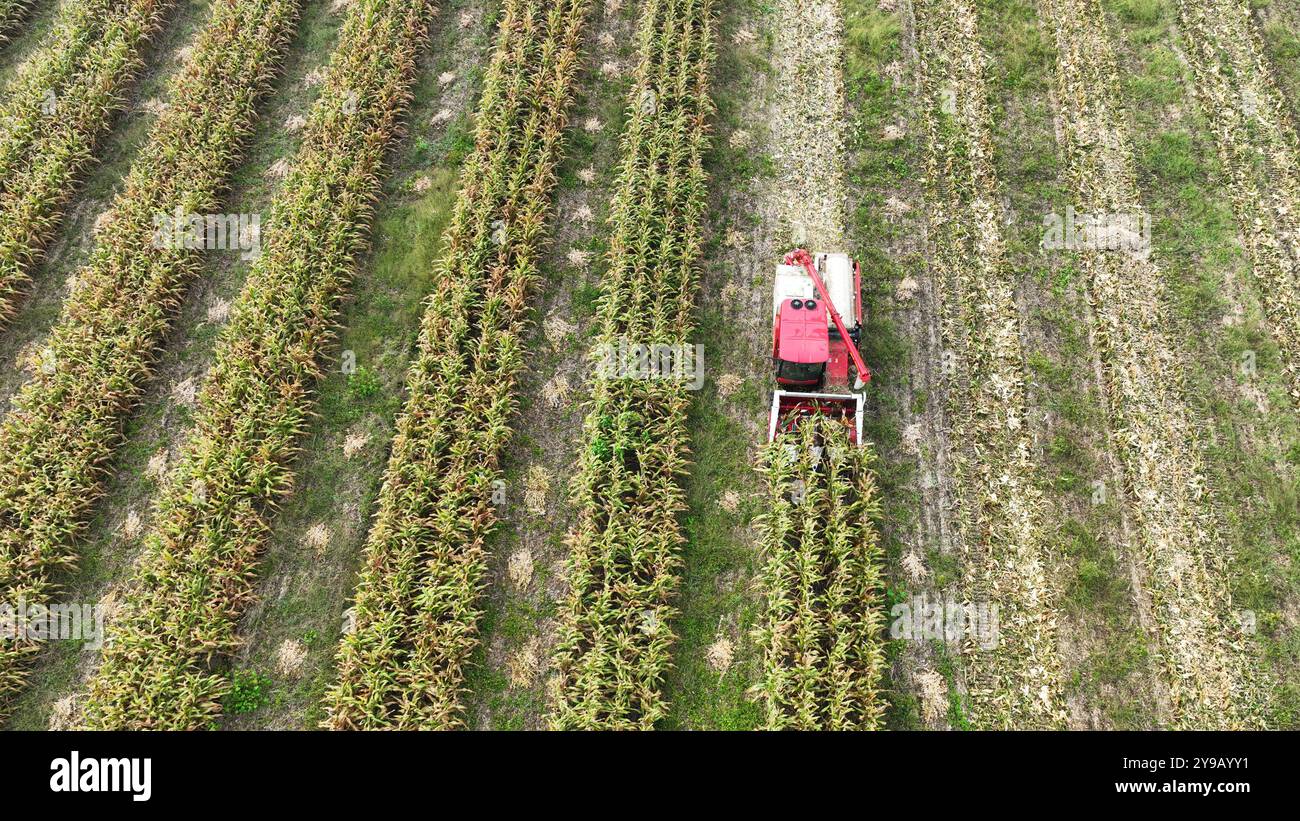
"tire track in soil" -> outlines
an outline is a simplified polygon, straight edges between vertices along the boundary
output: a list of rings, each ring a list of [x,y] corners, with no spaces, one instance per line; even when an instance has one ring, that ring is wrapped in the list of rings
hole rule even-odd
[[[1186,728],[1258,726],[1258,699],[1242,633],[1226,584],[1230,553],[1219,530],[1201,456],[1201,430],[1180,397],[1185,385],[1180,362],[1184,352],[1166,331],[1172,324],[1159,266],[1137,252],[1122,251],[1082,252],[1078,257],[1095,315],[1094,331],[1103,364],[1110,423],[1124,469],[1124,483],[1137,541],[1132,547],[1144,566],[1156,627],[1156,652],[1165,670],[1174,725]],[[1133,214],[1142,213],[1125,113],[1117,94],[1118,70],[1097,0],[1043,0],[1042,8],[1057,48],[1056,88],[1064,150],[1078,200],[1075,207],[1082,214]]]

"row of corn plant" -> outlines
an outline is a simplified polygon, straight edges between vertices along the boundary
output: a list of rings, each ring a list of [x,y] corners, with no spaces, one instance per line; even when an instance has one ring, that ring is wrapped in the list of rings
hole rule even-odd
[[[1195,79],[1195,95],[1213,129],[1216,145],[1230,181],[1229,191],[1271,331],[1283,353],[1292,398],[1300,403],[1300,149],[1287,101],[1277,87],[1246,5],[1236,0],[1178,0],[1179,17],[1188,45],[1187,54]]]
[[[1020,337],[1015,275],[1006,258],[999,181],[994,167],[987,85],[987,59],[979,40],[977,9],[971,0],[913,0],[925,114],[929,236],[933,245],[928,261],[939,295],[944,350],[953,355],[947,377],[954,468],[969,600],[999,607],[1000,638],[994,649],[985,642],[967,642],[967,683],[973,721],[982,727],[1057,727],[1064,720],[1054,589],[1048,574],[1049,555],[1042,523],[1043,506],[1027,418],[1025,356]]]
[[[124,415],[137,403],[184,290],[201,264],[200,250],[160,241],[159,216],[212,212],[256,118],[258,100],[268,91],[296,18],[299,0],[214,0],[211,22],[199,34],[191,56],[167,90],[171,106],[159,117],[117,197],[89,262],[76,273],[74,286],[40,356],[40,366],[14,399],[0,430],[0,596],[45,602],[52,595],[51,576],[75,564],[75,544],[96,497],[101,493],[105,467],[121,441]],[[27,660],[36,648],[26,644],[0,650],[0,703],[20,688]]]
[[[252,598],[258,559],[269,533],[268,516],[292,483],[291,466],[311,409],[313,389],[323,370],[323,356],[335,330],[338,309],[357,258],[365,252],[386,151],[400,130],[432,6],[427,0],[359,0],[350,7],[290,171],[274,199],[261,248],[216,345],[214,361],[198,398],[194,427],[160,493],[138,571],[125,596],[121,615],[110,629],[101,667],[92,680],[86,713],[89,725],[100,728],[203,728],[214,723],[230,685],[222,663],[238,645],[237,622]]]
[[[466,662],[478,645],[479,599],[486,570],[484,543],[496,520],[490,500],[501,477],[500,458],[509,439],[515,381],[521,366],[530,292],[536,280],[578,59],[588,0],[507,0],[479,109],[475,151],[463,172],[464,183],[445,240],[447,249],[436,271],[437,286],[424,315],[417,356],[407,379],[408,398],[401,415],[356,593],[355,630],[343,638],[338,652],[339,682],[327,693],[328,727],[339,729],[403,728],[442,729],[460,725]]]
[[[1233,728],[1259,725],[1262,692],[1241,617],[1234,609],[1227,582],[1231,556],[1215,514],[1213,493],[1207,482],[1202,451],[1204,437],[1184,398],[1183,351],[1169,333],[1173,325],[1162,271],[1139,244],[1116,250],[1085,250],[1077,256],[1093,311],[1094,333],[1102,366],[1109,423],[1123,472],[1135,543],[1127,553],[1139,557],[1140,581],[1150,595],[1157,653],[1168,689],[1172,723],[1183,728]],[[1080,214],[1133,215],[1142,213],[1131,143],[1119,94],[1119,72],[1098,0],[1042,0],[1057,51],[1056,91],[1069,176]]]
[[[683,354],[689,334],[706,196],[706,175],[702,165],[712,110],[708,80],[714,56],[712,0],[650,0],[642,6],[638,37],[639,58],[623,137],[621,167],[611,206],[608,263],[598,307],[597,358],[603,361],[590,387],[591,397],[572,494],[579,521],[569,538],[568,593],[562,601],[554,659],[552,727],[561,728],[651,728],[667,709],[662,687],[674,638],[671,628],[684,539],[677,516],[685,506],[680,480],[687,464],[686,414],[690,398],[676,359],[659,379],[647,369],[624,372],[608,360],[626,358],[610,351],[648,350],[660,345]]]
[[[884,587],[880,569],[884,556],[875,524],[881,508],[873,471],[874,455],[869,446],[853,447],[841,422],[816,416],[777,437],[760,459],[768,490],[765,513],[758,519],[766,561],[760,579],[766,605],[755,637],[763,652],[762,676],[754,691],[763,710],[766,729],[825,730],[871,730],[879,728],[885,705],[878,689],[884,673]]]
[[[159,27],[174,0],[75,0],[64,5],[55,24],[38,51],[7,86],[0,117],[0,322],[8,320],[62,214],[82,171],[93,162],[96,143],[106,131],[142,61],[142,50]]]
[[[0,46],[10,40],[19,24],[23,22],[31,10],[32,0],[0,0]]]

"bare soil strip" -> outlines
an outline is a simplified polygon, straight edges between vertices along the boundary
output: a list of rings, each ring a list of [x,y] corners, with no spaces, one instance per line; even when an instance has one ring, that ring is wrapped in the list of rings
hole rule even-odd
[[[1210,122],[1221,159],[1230,180],[1231,198],[1271,330],[1283,353],[1292,399],[1300,400],[1300,222],[1300,165],[1297,161],[1296,131],[1283,96],[1275,84],[1247,9],[1238,0],[1178,0],[1179,18],[1189,45],[1187,56],[1196,80],[1195,95]]]
[[[931,253],[930,262],[940,299],[956,482],[960,507],[959,528],[968,569],[966,582],[968,602],[998,606],[1000,633],[995,648],[988,641],[966,636],[967,682],[975,725],[993,727],[1054,727],[1064,723],[1054,586],[1048,574],[1048,551],[1042,526],[1044,501],[1038,487],[1027,413],[1024,354],[1015,295],[1015,274],[1007,262],[1001,222],[1000,187],[991,159],[991,118],[986,87],[987,58],[980,46],[976,8],[969,0],[914,0],[926,119]]]
[[[1157,652],[1169,682],[1173,724],[1186,728],[1259,726],[1259,697],[1247,657],[1246,642],[1226,584],[1230,554],[1214,515],[1201,452],[1201,433],[1183,400],[1182,351],[1164,330],[1170,326],[1164,281],[1159,266],[1138,251],[1086,251],[1077,255],[1095,314],[1095,334],[1103,364],[1108,406],[1134,522],[1134,552],[1144,564],[1156,628]],[[1141,208],[1125,114],[1118,96],[1119,75],[1097,0],[1044,0],[1043,9],[1058,48],[1056,84],[1063,143],[1080,214],[1140,214]]]

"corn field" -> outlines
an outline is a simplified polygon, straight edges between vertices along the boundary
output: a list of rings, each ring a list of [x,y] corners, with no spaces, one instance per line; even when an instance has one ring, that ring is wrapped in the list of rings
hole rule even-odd
[[[684,539],[677,517],[685,505],[680,481],[687,468],[686,385],[673,379],[618,378],[616,374],[598,373],[590,387],[591,399],[572,497],[579,521],[568,539],[567,592],[562,602],[553,665],[551,726],[566,729],[650,729],[666,712],[662,688],[674,638],[670,625]],[[707,145],[710,114],[709,77],[715,53],[711,0],[648,0],[641,9],[635,82],[629,97],[620,171],[610,212],[610,246],[598,309],[597,349],[623,344],[684,346],[689,338],[706,191],[702,155]]]
[[[1297,3],[1280,0],[327,0],[0,0],[0,724],[6,729],[612,730],[1245,729],[1297,726],[1300,578],[1293,570],[1300,515],[1300,156]],[[843,422],[775,401],[780,389],[860,403],[855,438]],[[795,247],[829,262],[808,277],[780,262]],[[850,389],[842,370],[861,356],[873,377]]]
[[[141,62],[141,53],[171,7],[171,0],[80,0],[62,5],[54,26],[35,55],[26,62],[6,88],[0,110],[0,284],[0,323],[11,318],[32,270],[62,216],[62,212],[83,170],[93,162],[97,142],[106,130]]]
[[[255,119],[258,100],[263,96],[294,26],[297,0],[217,0],[210,25],[198,37],[192,57],[170,88],[169,98],[176,104],[162,115],[111,210],[111,228],[102,232],[92,260],[77,273],[76,285],[41,354],[42,365],[21,391],[0,427],[0,503],[5,511],[0,530],[4,562],[0,591],[35,602],[51,598],[50,574],[71,568],[77,559],[75,546],[104,479],[105,467],[122,438],[123,417],[137,402],[182,293],[200,264],[194,249],[154,247],[155,217],[180,207],[184,213],[203,213],[213,209]],[[30,646],[0,655],[0,694],[5,702],[20,687]],[[225,89],[230,105],[214,107],[193,104],[215,83]]]
[[[204,728],[215,720],[230,682],[214,664],[238,647],[237,620],[250,601],[259,553],[268,535],[267,515],[292,483],[291,465],[309,410],[312,393],[354,261],[364,250],[386,149],[399,129],[430,7],[424,0],[360,0],[350,8],[291,170],[274,201],[266,238],[217,345],[214,363],[198,399],[194,428],[160,495],[139,570],[104,649],[102,666],[91,682],[87,719],[94,728]]]
[[[1202,463],[1201,430],[1180,395],[1185,388],[1180,351],[1165,329],[1170,327],[1167,291],[1155,261],[1120,251],[1082,255],[1080,259],[1094,313],[1112,432],[1123,468],[1126,498],[1135,524],[1133,552],[1143,565],[1157,630],[1157,653],[1166,675],[1174,725],[1186,728],[1228,728],[1256,726],[1261,694],[1248,657],[1249,650],[1225,583],[1231,558],[1223,539]],[[1118,93],[1118,69],[1096,0],[1044,0],[1043,9],[1057,48],[1056,96],[1060,102],[1068,169],[1079,210],[1093,213],[1132,213],[1140,211],[1132,149]]]
[[[761,463],[767,484],[766,512],[759,518],[766,564],[760,577],[766,608],[756,637],[763,651],[762,677],[755,689],[764,714],[766,730],[878,730],[885,707],[879,691],[886,666],[883,648],[885,612],[881,566],[883,557],[875,522],[881,509],[873,472],[874,454],[869,446],[853,447],[840,423],[817,416],[778,436],[764,452]]]
[[[588,7],[586,0],[507,1],[479,109],[476,149],[463,172],[464,181],[423,321],[417,357],[408,375],[407,394],[356,593],[356,628],[339,646],[339,683],[328,693],[329,727],[340,729],[405,728],[443,729],[460,725],[466,663],[478,644],[479,600],[486,570],[484,542],[494,526],[493,491],[502,480],[501,455],[510,435],[516,377],[523,363],[528,300],[536,282],[550,204]]]
[[[1006,259],[1000,208],[1000,182],[992,165],[991,124],[986,83],[987,61],[980,43],[976,7],[966,0],[914,0],[921,79],[927,105],[927,172],[930,233],[934,247],[928,260],[945,308],[942,325],[945,350],[953,355],[945,374],[955,445],[954,460],[961,509],[959,521],[964,561],[970,566],[968,600],[996,603],[1002,613],[999,645],[996,649],[969,647],[967,685],[976,724],[994,727],[1053,727],[1062,724],[1061,665],[1057,650],[1056,594],[1048,569],[1050,559],[1041,524],[1044,509],[1027,422],[1026,380],[1013,273]]]

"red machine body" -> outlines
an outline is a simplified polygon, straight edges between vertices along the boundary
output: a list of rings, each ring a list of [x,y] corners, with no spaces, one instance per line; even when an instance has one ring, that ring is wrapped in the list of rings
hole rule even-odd
[[[863,402],[860,392],[870,380],[870,372],[857,347],[862,328],[862,313],[860,293],[860,267],[843,254],[811,254],[805,249],[792,250],[778,267],[774,290],[773,359],[778,390],[774,393],[769,429],[769,439],[797,424],[800,419],[815,413],[843,419],[854,443],[861,441]],[[854,324],[851,328],[845,324],[844,315],[851,317]],[[857,380],[850,380],[850,365],[856,372]]]

